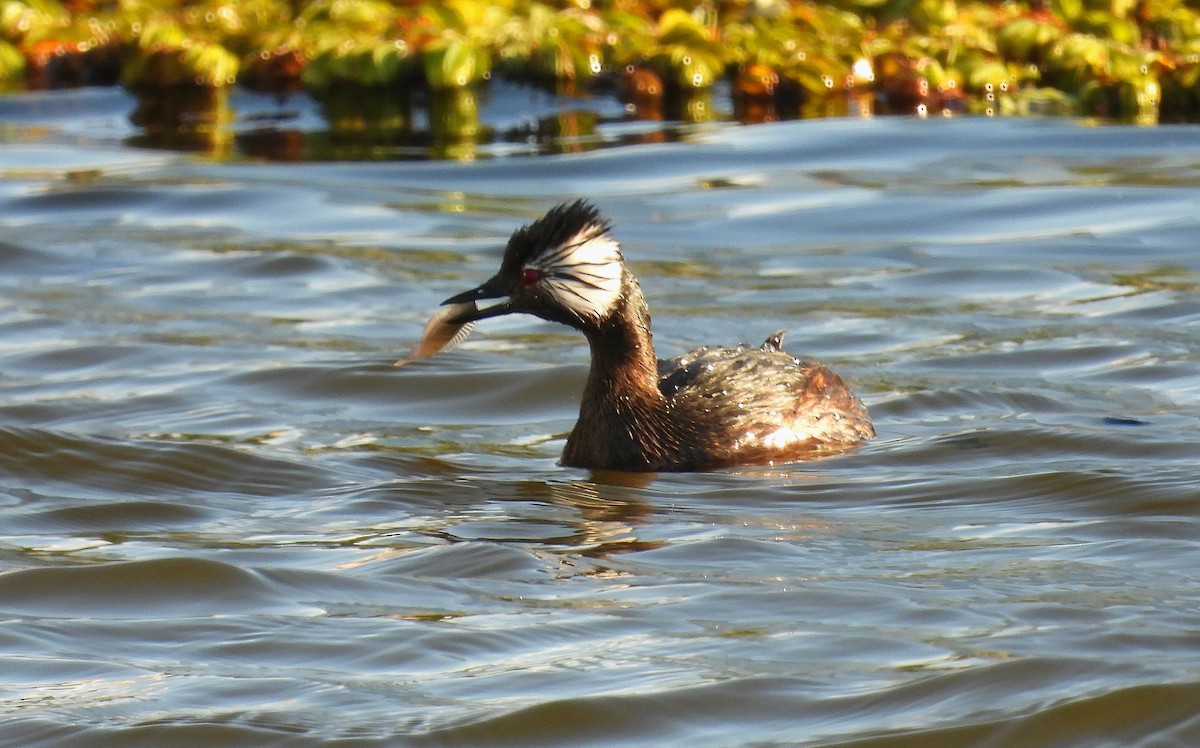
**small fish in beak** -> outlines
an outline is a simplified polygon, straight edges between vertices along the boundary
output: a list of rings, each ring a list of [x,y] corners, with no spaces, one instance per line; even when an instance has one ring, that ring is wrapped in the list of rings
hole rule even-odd
[[[430,318],[424,329],[422,339],[407,356],[393,363],[398,367],[454,347],[467,337],[475,324],[472,318],[479,311],[474,301],[447,303]]]

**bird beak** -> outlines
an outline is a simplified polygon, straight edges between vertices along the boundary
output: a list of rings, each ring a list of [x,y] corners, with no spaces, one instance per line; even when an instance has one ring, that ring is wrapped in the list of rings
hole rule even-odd
[[[442,302],[441,306],[452,305],[464,305],[463,313],[446,322],[454,324],[463,324],[487,318],[508,314],[514,312],[508,293],[500,288],[499,284],[494,277],[478,287],[451,297]],[[502,297],[505,301],[483,308],[477,308],[474,302],[484,299],[496,299]]]

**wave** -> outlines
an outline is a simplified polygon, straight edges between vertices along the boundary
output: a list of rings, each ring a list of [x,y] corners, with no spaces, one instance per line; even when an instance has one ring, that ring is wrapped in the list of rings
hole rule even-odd
[[[0,470],[11,481],[31,485],[43,483],[73,485],[89,494],[156,496],[181,490],[219,492],[252,496],[267,496],[329,484],[332,479],[318,468],[296,461],[272,458],[244,449],[220,445],[67,433],[50,429],[2,427],[0,431]]]

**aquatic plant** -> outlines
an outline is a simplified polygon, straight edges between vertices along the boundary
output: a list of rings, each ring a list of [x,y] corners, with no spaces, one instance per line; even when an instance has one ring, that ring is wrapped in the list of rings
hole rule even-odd
[[[717,41],[718,33],[715,14],[690,13],[680,8],[670,8],[664,12],[658,20],[655,47],[648,55],[648,64],[657,71],[666,84],[683,89],[702,89],[711,87],[723,71],[725,50]]]
[[[24,75],[26,62],[24,57],[16,46],[6,41],[0,41],[0,83],[15,80]]]
[[[328,43],[312,47],[299,78],[307,88],[318,95],[332,88],[345,86],[370,87],[383,87],[396,85],[408,77],[414,68],[407,45],[402,41],[381,41],[367,36],[358,36],[340,40],[328,40]],[[290,59],[301,60],[297,55]]]
[[[573,7],[560,10],[536,1],[528,5],[523,14],[510,16],[497,26],[494,45],[497,71],[512,78],[557,87],[569,88],[598,76],[612,63],[611,50],[617,40],[629,40],[629,34],[618,34],[598,13]]]
[[[990,113],[1075,112],[1150,121],[1196,117],[1200,107],[1200,10],[1192,0],[1016,0],[1002,4],[980,0],[708,0],[699,4],[668,0],[456,0],[438,3],[415,0],[116,0],[101,4],[69,0],[0,0],[0,80],[20,80],[32,87],[121,82],[135,90],[226,87],[235,80],[265,91],[306,88],[317,94],[346,86],[432,91],[474,88],[496,74],[549,87],[578,91],[589,86],[612,90],[649,113],[651,97],[704,91],[727,79],[739,110],[751,117],[791,116],[848,109],[924,113],[970,110]]]

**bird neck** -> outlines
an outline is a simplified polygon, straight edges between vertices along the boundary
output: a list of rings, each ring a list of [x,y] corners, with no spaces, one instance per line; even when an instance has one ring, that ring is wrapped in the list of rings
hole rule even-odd
[[[626,270],[621,301],[616,309],[601,325],[584,331],[591,349],[591,365],[584,393],[584,403],[601,403],[614,399],[645,398],[662,401],[658,386],[657,358],[653,347],[650,315],[638,283]]]
[[[564,447],[562,463],[569,466],[631,470],[656,469],[673,450],[677,451],[678,429],[673,427],[669,405],[658,388],[657,361],[652,343],[649,314],[637,283],[626,272],[623,295],[618,307],[602,325],[584,330],[591,348],[591,365],[581,400],[579,418]]]

